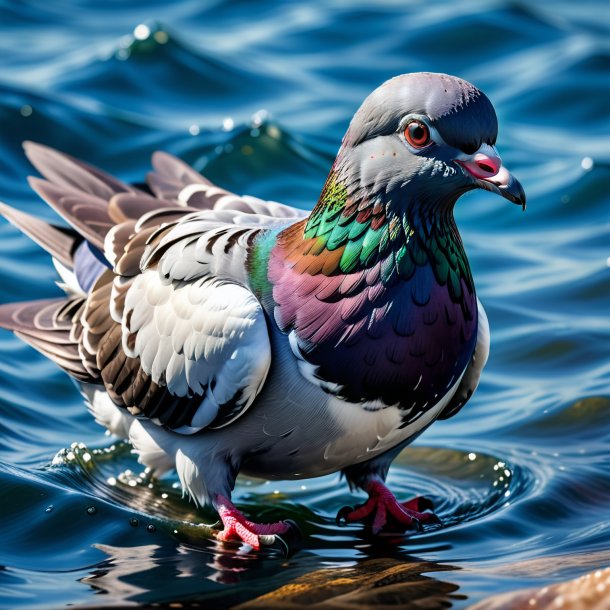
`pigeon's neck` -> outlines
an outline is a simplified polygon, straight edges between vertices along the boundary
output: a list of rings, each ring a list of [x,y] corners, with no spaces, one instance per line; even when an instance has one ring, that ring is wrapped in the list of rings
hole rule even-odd
[[[326,275],[364,271],[383,261],[386,283],[397,276],[407,280],[412,274],[414,265],[432,265],[440,283],[444,283],[453,267],[472,289],[472,276],[453,215],[454,201],[441,202],[419,201],[400,192],[374,194],[345,180],[333,169],[327,179],[317,204],[300,231],[291,230],[279,238],[290,242],[289,247],[300,255],[312,254],[326,260],[320,271]]]

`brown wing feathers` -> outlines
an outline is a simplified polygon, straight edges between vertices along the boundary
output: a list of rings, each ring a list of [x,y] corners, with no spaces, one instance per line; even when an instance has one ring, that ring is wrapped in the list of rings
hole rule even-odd
[[[75,378],[82,381],[93,381],[92,376],[83,363],[79,351],[76,336],[77,331],[74,326],[78,321],[84,305],[84,298],[77,297],[69,299],[64,298],[20,303],[12,303],[0,306],[0,326],[13,331],[18,336],[55,362]]]
[[[76,232],[70,229],[55,226],[28,214],[4,204],[0,202],[0,214],[47,251],[69,269],[72,265],[72,259],[75,249],[82,239]]]
[[[24,148],[29,159],[46,179],[29,178],[33,189],[55,209],[74,229],[66,229],[52,226],[41,220],[0,203],[0,213],[31,237],[64,265],[72,269],[74,251],[83,238],[106,254],[114,268],[103,273],[86,296],[0,305],[0,326],[11,330],[80,381],[103,383],[112,399],[136,415],[143,414],[171,427],[188,426],[200,402],[188,396],[178,397],[171,395],[164,386],[159,386],[142,370],[138,359],[129,357],[123,352],[121,320],[125,295],[132,278],[140,272],[140,263],[145,249],[151,240],[160,239],[166,228],[187,214],[198,210],[176,201],[177,194],[189,183],[211,184],[180,161],[162,153],[155,154],[154,163],[157,173],[148,176],[155,197],[125,184],[99,170],[69,156],[34,143],[25,143]]]
[[[201,184],[211,186],[211,183],[185,163],[166,153],[159,151],[153,154],[152,161],[154,172],[149,172],[147,176],[147,181],[148,185],[157,197],[168,200],[177,200],[179,193],[183,190],[185,186],[192,184]]]

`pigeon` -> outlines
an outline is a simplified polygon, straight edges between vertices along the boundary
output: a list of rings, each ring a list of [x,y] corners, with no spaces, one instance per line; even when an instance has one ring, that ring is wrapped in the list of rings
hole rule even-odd
[[[116,436],[130,440],[140,462],[159,475],[175,468],[183,489],[197,505],[212,505],[223,523],[217,540],[243,542],[257,549],[267,538],[288,532],[289,522],[260,524],[250,521],[230,500],[238,472],[271,480],[303,479],[341,472],[350,487],[369,494],[364,504],[339,510],[340,523],[365,522],[376,534],[388,529],[415,530],[437,519],[425,497],[400,502],[384,483],[394,457],[435,421],[456,415],[475,391],[489,352],[489,326],[453,216],[455,202],[465,193],[479,187],[526,208],[522,185],[504,167],[496,149],[497,117],[491,102],[477,87],[455,76],[433,73],[409,73],[388,80],[367,97],[352,119],[317,202],[310,213],[284,204],[234,194],[216,186],[176,157],[157,151],[145,184],[129,185],[81,161],[40,144],[25,142],[25,154],[44,178],[30,177],[30,185],[69,225],[54,225],[3,204],[0,213],[51,254],[65,293],[63,297],[0,306],[0,323],[55,362],[75,380],[94,418]]]

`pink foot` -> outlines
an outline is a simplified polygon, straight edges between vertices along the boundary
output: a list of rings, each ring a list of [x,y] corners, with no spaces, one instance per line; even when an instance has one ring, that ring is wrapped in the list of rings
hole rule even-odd
[[[391,491],[381,481],[373,480],[365,488],[370,498],[362,505],[354,509],[346,507],[340,510],[337,516],[338,523],[343,520],[348,523],[372,519],[372,532],[377,535],[387,524],[394,530],[397,526],[403,531],[410,529],[421,530],[422,523],[441,523],[438,518],[433,512],[422,512],[432,508],[432,504],[428,499],[419,497],[403,503],[399,502]]]
[[[245,517],[227,498],[218,495],[216,507],[225,528],[216,535],[218,540],[222,541],[235,540],[241,540],[259,551],[261,544],[261,537],[270,537],[276,535],[283,534],[290,530],[290,525],[285,522],[280,522],[268,524],[258,524],[248,520]],[[263,538],[263,543],[268,541]]]

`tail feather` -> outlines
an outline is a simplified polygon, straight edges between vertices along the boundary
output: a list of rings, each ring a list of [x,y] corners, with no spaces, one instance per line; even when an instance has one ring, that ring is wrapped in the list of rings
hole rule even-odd
[[[193,210],[188,210],[183,206],[179,206],[175,203],[171,201],[162,200],[142,192],[143,193],[118,193],[111,198],[108,205],[108,212],[111,218],[118,224],[130,220],[137,221],[147,214],[169,208],[173,209],[181,215]]]
[[[78,297],[67,299],[63,298],[5,304],[0,306],[0,327],[11,330],[19,337],[53,361],[75,378],[82,381],[93,381],[91,374],[85,367],[79,353],[79,345],[74,336],[73,327],[84,305],[84,298]]]
[[[135,188],[128,185],[101,170],[71,156],[46,146],[26,140],[23,145],[26,156],[38,171],[48,180],[59,187],[68,187],[94,196],[103,200],[107,201],[117,192],[136,192]]]
[[[163,199],[177,201],[182,190],[187,186],[196,184],[211,186],[213,184],[181,160],[165,152],[157,151],[152,155],[152,163],[155,171],[147,174],[147,183],[156,196]]]
[[[103,253],[104,247],[104,240],[106,235],[115,224],[109,216],[107,201],[93,195],[79,191],[75,188],[66,185],[60,186],[42,179],[30,177],[29,182],[31,187],[36,192],[59,214],[88,241]]]
[[[71,269],[74,253],[82,238],[73,230],[56,226],[0,202],[0,214],[58,260],[66,267]]]

